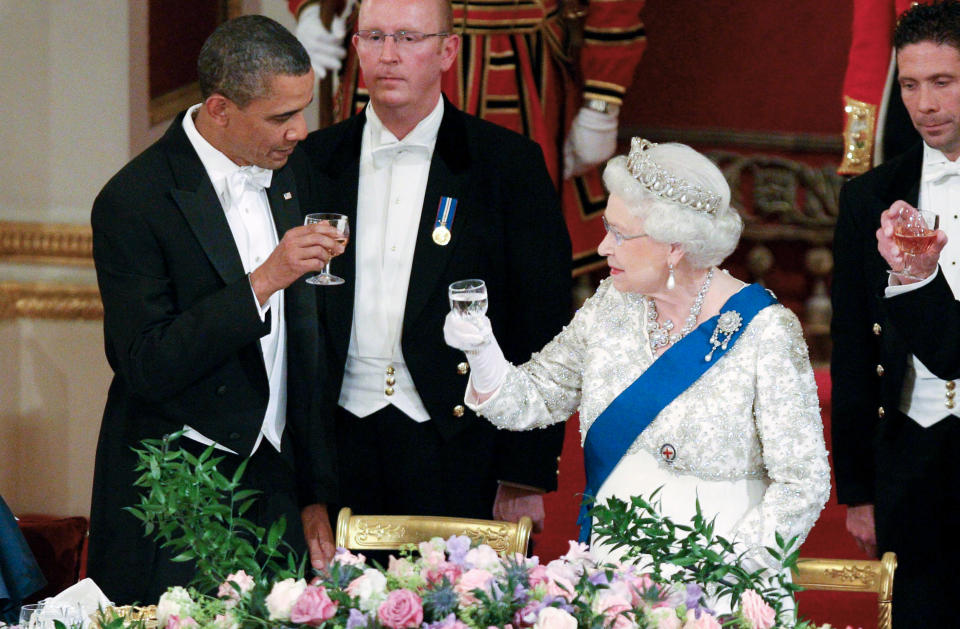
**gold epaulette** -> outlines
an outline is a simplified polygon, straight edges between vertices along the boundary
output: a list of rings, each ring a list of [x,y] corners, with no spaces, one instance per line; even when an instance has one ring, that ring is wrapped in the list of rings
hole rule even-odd
[[[843,133],[844,149],[843,160],[836,172],[841,175],[857,175],[867,172],[872,166],[872,158],[874,150],[876,120],[877,116],[877,106],[853,99],[849,97],[844,97],[845,124]]]

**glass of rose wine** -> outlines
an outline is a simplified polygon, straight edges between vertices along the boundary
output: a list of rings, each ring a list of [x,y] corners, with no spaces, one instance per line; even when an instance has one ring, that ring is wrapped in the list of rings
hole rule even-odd
[[[936,238],[936,231],[939,227],[939,215],[931,211],[902,208],[894,225],[893,240],[903,254],[904,262],[904,270],[894,274],[911,279],[920,280],[925,278],[918,275],[915,269],[917,257],[925,253],[931,246]]]
[[[321,223],[326,223],[334,227],[338,232],[335,238],[338,243],[346,246],[350,233],[348,217],[342,214],[330,213],[312,213],[306,215],[304,223],[306,225]],[[322,285],[326,286],[344,284],[344,279],[331,274],[329,270],[330,266],[329,260],[319,274],[307,278],[305,282],[315,285]]]

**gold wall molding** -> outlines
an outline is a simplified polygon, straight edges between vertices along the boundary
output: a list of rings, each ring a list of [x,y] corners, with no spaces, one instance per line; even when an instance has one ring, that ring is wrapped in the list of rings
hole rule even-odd
[[[0,222],[0,260],[51,264],[92,266],[92,231],[88,225],[21,222]]]
[[[103,318],[103,308],[98,289],[94,286],[80,286],[34,283],[0,282],[0,320],[20,318],[56,319],[63,320],[99,320]]]

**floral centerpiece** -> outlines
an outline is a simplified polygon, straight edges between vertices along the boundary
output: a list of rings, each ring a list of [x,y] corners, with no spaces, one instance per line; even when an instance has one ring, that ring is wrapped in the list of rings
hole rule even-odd
[[[243,467],[229,480],[216,470],[218,460],[212,447],[199,457],[171,447],[175,436],[145,442],[138,452],[140,477],[137,484],[146,490],[139,504],[129,509],[157,539],[174,552],[178,561],[195,561],[198,574],[189,587],[171,587],[157,604],[157,621],[162,629],[210,628],[227,629],[306,626],[345,629],[522,629],[628,628],[685,629],[812,627],[809,623],[794,623],[790,604],[795,586],[740,567],[732,545],[712,533],[713,524],[700,516],[689,526],[675,524],[657,514],[655,497],[634,499],[630,504],[617,500],[594,508],[599,536],[607,546],[625,548],[624,562],[601,564],[585,545],[571,542],[568,554],[542,565],[536,557],[500,557],[488,545],[473,546],[465,535],[431,540],[401,551],[386,567],[370,563],[362,556],[340,548],[327,570],[307,575],[305,558],[298,559],[282,542],[283,521],[265,530],[242,518],[256,496],[239,488]],[[103,613],[99,619],[101,629],[123,629],[139,622]],[[789,543],[778,540],[780,548],[769,550],[787,567],[797,559]],[[706,603],[724,596],[730,597],[729,613],[719,614]],[[641,554],[654,563],[648,573],[633,562]],[[669,576],[661,567],[669,564],[675,567]]]

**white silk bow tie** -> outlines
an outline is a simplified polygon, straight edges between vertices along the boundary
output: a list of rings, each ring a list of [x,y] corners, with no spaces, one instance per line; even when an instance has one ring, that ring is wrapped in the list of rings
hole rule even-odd
[[[239,202],[245,189],[250,189],[256,191],[269,187],[272,180],[273,170],[263,168],[256,166],[246,166],[240,168],[229,175],[226,180],[226,188],[228,205]]]
[[[949,161],[939,162],[924,165],[922,179],[924,183],[940,183],[947,178],[955,175],[960,176],[960,160],[953,162]]]
[[[378,169],[383,168],[391,164],[400,156],[406,153],[429,157],[429,147],[425,145],[419,144],[396,142],[382,145],[372,150],[371,154],[374,167]]]

